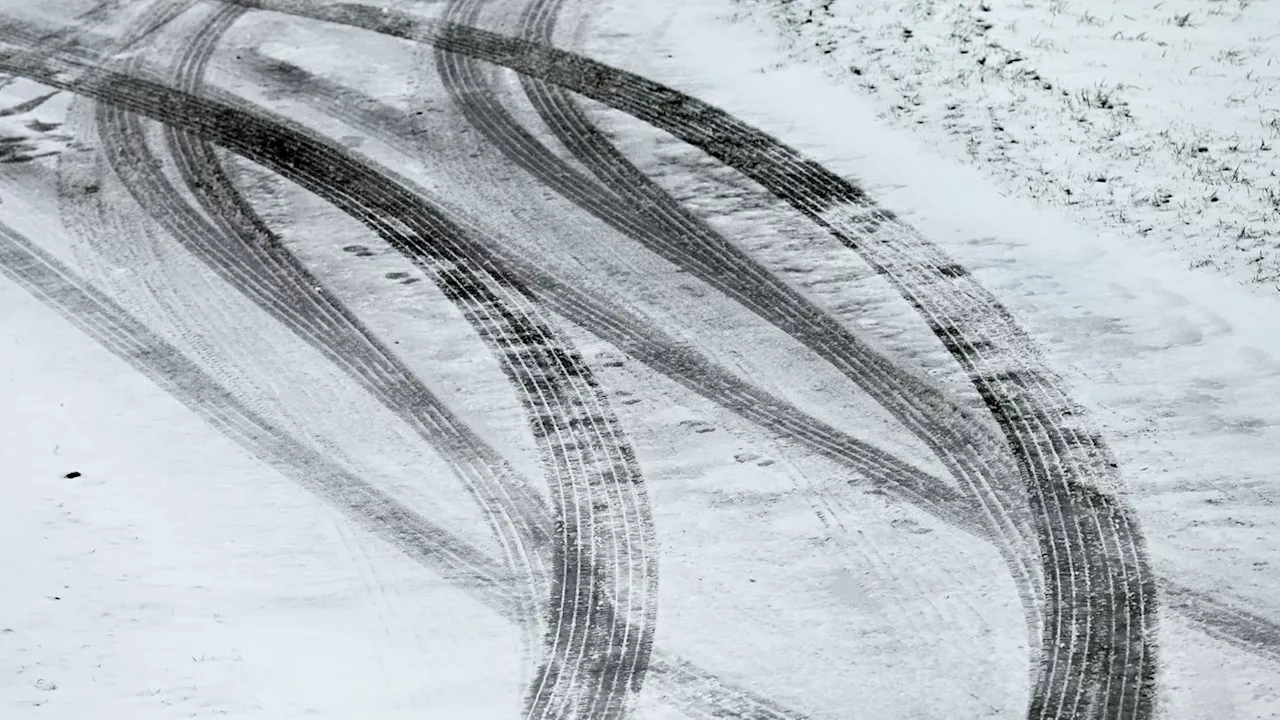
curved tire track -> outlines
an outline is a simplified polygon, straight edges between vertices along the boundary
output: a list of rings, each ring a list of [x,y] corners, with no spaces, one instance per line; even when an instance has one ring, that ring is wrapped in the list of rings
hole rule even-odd
[[[615,557],[612,573],[593,570],[600,561],[595,557],[602,528],[614,532],[613,524],[642,526],[647,522],[642,505],[615,492],[615,504],[622,505],[620,519],[602,520],[597,516],[607,508],[607,484],[624,486],[638,482],[638,470],[611,417],[588,414],[570,415],[572,406],[583,406],[580,388],[572,388],[554,373],[556,355],[551,363],[529,351],[512,352],[513,338],[490,332],[491,347],[506,348],[509,375],[522,382],[526,406],[540,421],[534,425],[548,466],[561,482],[562,517],[567,553],[556,553],[558,586],[553,590],[559,601],[552,623],[551,659],[535,682],[544,715],[552,703],[559,703],[553,714],[586,710],[586,716],[611,716],[618,713],[624,693],[617,675],[636,651],[628,648],[628,635],[635,628],[615,615],[609,601],[617,601],[623,576],[634,570]],[[294,291],[267,308],[280,318],[282,309],[307,303],[306,287],[316,287],[314,280],[286,251],[229,183],[211,146],[171,126],[168,132],[169,145],[184,178],[207,213],[215,220],[226,239],[222,243],[239,241],[235,254],[248,256],[249,264],[267,286],[279,289],[278,280],[292,280]],[[206,27],[199,30],[178,64],[177,85],[188,92],[198,92],[204,66],[218,38],[244,11],[230,6],[212,16]],[[291,326],[340,365],[350,365],[351,361],[340,349],[342,339],[320,338],[295,321]],[[145,151],[145,141],[135,118],[132,127],[116,127],[104,135],[113,150],[124,145],[116,141],[129,136],[140,151]],[[140,198],[152,197],[162,180],[155,172],[149,184],[135,183]],[[546,523],[526,524],[504,540],[520,543],[530,529],[547,530]],[[127,174],[139,167],[137,157],[112,163],[117,170]],[[625,553],[632,564],[630,538],[624,536],[621,544],[614,538],[614,554]],[[396,384],[426,390],[405,370]],[[603,472],[613,476],[601,481],[588,466],[604,460]],[[527,332],[528,317],[508,316],[508,323],[522,323],[514,332]],[[104,111],[118,122],[128,123],[128,113],[109,108]],[[507,508],[506,520],[526,521],[519,508]],[[631,644],[637,647],[652,630],[642,626]],[[397,401],[376,386],[369,388],[385,403]],[[592,498],[591,484],[606,484],[606,494]],[[496,483],[499,492],[511,486],[509,472]],[[547,345],[550,334],[545,332],[532,340],[534,345]],[[224,277],[229,274],[225,256],[217,268]],[[607,682],[607,691],[598,710],[594,706]],[[576,431],[580,438],[568,441],[561,437]],[[615,584],[610,597],[602,597],[609,583]],[[632,657],[628,673],[634,673],[637,662]],[[592,387],[590,376],[583,373],[586,388]],[[593,460],[582,460],[593,451],[599,456]],[[581,507],[589,508],[585,522]],[[211,258],[207,251],[202,255],[207,263]],[[181,201],[172,191],[168,197]],[[238,285],[246,286],[242,276]],[[180,228],[178,234],[189,238]]]
[[[782,718],[801,720],[807,715],[791,710],[782,710],[773,702],[718,678],[670,655],[658,653],[651,662],[650,674],[658,683],[679,690],[666,695],[687,698],[688,707],[694,707],[699,715],[718,717],[730,716],[741,717],[745,720],[776,720]],[[76,91],[74,80],[51,71],[34,73],[53,85]],[[8,58],[15,69],[22,67],[22,60],[30,61],[31,57],[19,56]],[[74,60],[92,61],[89,53],[79,51],[70,54]],[[181,119],[171,114],[157,119],[180,125]],[[23,39],[23,35],[12,28],[7,28],[7,34],[12,38]],[[563,302],[572,302],[573,291],[561,286],[568,298]],[[33,47],[33,36],[26,35],[25,47]],[[106,95],[100,92],[92,95],[105,101]]]
[[[1034,532],[1026,521],[1025,492],[1017,483],[1017,469],[999,460],[1005,456],[1001,442],[944,397],[884,359],[835,320],[681,206],[626,159],[586,117],[567,93],[527,74],[520,77],[528,96],[541,118],[561,142],[598,180],[593,180],[556,156],[518,123],[497,99],[498,91],[479,61],[438,48],[436,54],[444,84],[473,126],[512,161],[580,207],[701,280],[805,345],[857,384],[928,445],[980,509],[970,526],[994,542],[1008,566],[1023,605],[1033,649],[1040,640],[1043,583]],[[537,43],[549,43],[561,1],[532,2],[519,14],[520,35]],[[476,22],[480,5],[476,0],[456,0],[444,12],[445,21],[466,25]]]
[[[314,5],[306,7],[286,2],[254,2],[237,0],[237,4],[281,11],[327,21],[343,23],[414,40],[440,42],[434,34],[437,28],[431,23],[426,23],[393,13],[375,12],[356,6],[330,6]],[[1261,630],[1257,633],[1241,629],[1242,625],[1232,623],[1228,617],[1217,617],[1210,610],[1198,613],[1200,621],[1213,627],[1216,633],[1235,638],[1238,645],[1258,651],[1255,638],[1274,638],[1277,624],[1252,614],[1250,623]],[[855,205],[862,199],[860,191],[838,178],[824,183],[823,172],[815,172],[801,159],[791,168],[799,174],[810,176],[809,189],[818,200],[844,199]],[[892,215],[882,210],[859,214],[855,206],[852,216],[843,218],[844,222],[863,223],[864,227],[851,230],[875,230],[882,220],[893,221]],[[561,73],[560,84],[591,96],[592,83],[575,82],[571,72],[568,76]],[[948,278],[964,272],[955,265],[937,264],[935,273]],[[547,73],[534,71],[539,61],[537,54],[533,53],[533,63],[523,62],[526,67],[524,74],[530,77],[542,77]],[[496,53],[489,49],[488,54],[494,61],[519,70],[521,63],[502,63],[503,53],[510,54],[509,50]],[[1139,674],[1147,678],[1154,672],[1148,667]],[[665,123],[642,117],[665,129]],[[1155,625],[1153,617],[1146,632],[1151,633]],[[617,107],[605,97],[594,98]],[[1205,600],[1204,607],[1208,608],[1214,605],[1213,601]],[[945,330],[935,326],[935,331],[945,335]],[[1135,599],[1140,606],[1145,601],[1140,597]],[[588,65],[594,67],[600,64],[587,61]],[[799,158],[797,154],[791,151],[792,158]],[[1150,592],[1144,589],[1142,594],[1149,596]],[[1170,586],[1169,582],[1161,582],[1162,586]],[[848,236],[841,238],[849,243]],[[555,51],[559,56],[567,55]],[[473,47],[470,52],[478,52]],[[957,349],[952,347],[953,354]],[[781,176],[786,177],[785,171]]]
[[[327,502],[340,512],[504,616],[519,618],[524,587],[484,554],[349,471],[273,425],[247,407],[196,364],[114,302],[22,235],[0,222],[0,274],[6,276],[179,401],[250,454]]]
[[[524,478],[518,476],[500,454],[461,421],[409,368],[314,277],[262,223],[237,222],[227,217],[241,206],[204,207],[213,224],[191,207],[160,169],[160,162],[149,149],[140,117],[101,102],[96,112],[101,152],[113,171],[143,209],[207,267],[335,364],[441,453],[483,511],[513,573],[524,578],[533,597],[526,596],[526,614],[530,621],[536,617],[535,602],[547,593],[544,554],[550,543],[549,520],[543,500]],[[178,63],[176,75],[185,82],[202,73],[220,35],[230,28],[244,10],[225,6],[197,26]],[[218,180],[175,155],[197,198],[205,197]],[[195,160],[216,162],[218,158],[201,155]]]
[[[550,637],[551,659],[536,682],[546,689],[534,711],[610,717],[620,714],[629,696],[639,690],[648,663],[656,614],[655,539],[637,465],[616,421],[583,362],[548,325],[524,288],[499,270],[469,232],[422,201],[406,185],[366,166],[342,149],[295,129],[288,122],[273,122],[235,108],[82,63],[64,63],[21,53],[8,56],[5,64],[39,82],[70,89],[165,122],[187,125],[195,132],[289,178],[356,217],[433,276],[494,351],[522,396],[553,479],[560,512],[556,527],[565,561],[553,584],[565,619]]]
[[[0,222],[0,274],[6,276],[179,401],[250,454],[334,506],[338,511],[512,622],[522,622],[525,590],[520,578],[506,575],[503,568],[481,552],[331,461],[255,414],[198,366],[111,300],[20,234]],[[745,720],[804,720],[804,715],[779,708],[770,701],[713,678],[681,660],[655,652],[649,672],[677,688],[708,717],[736,717]]]
[[[1066,661],[1048,675],[1053,697],[1041,703],[1042,715],[1079,714],[1126,717],[1149,715],[1153,693],[1153,640],[1155,603],[1140,536],[1127,509],[1096,489],[1113,475],[1102,442],[1078,424],[1079,410],[1065,395],[1058,380],[1040,362],[1031,343],[999,304],[931,245],[894,220],[891,214],[871,206],[856,188],[771,139],[696,101],[628,74],[557,51],[527,46],[495,35],[449,26],[434,39],[444,46],[543,77],[645,119],[698,146],[750,176],[864,253],[924,315],[972,377],[1018,454],[1033,491],[1043,547],[1050,556],[1054,588],[1068,601],[1057,610],[1048,645],[1067,647]],[[393,14],[356,11],[338,7],[355,24],[380,28],[386,32],[429,39],[433,28]],[[313,6],[300,13],[325,16],[326,7]]]
[[[950,419],[961,412],[935,392],[877,355],[831,319],[699,221],[694,221],[695,231],[674,224],[662,213],[644,209],[661,201],[673,205],[665,193],[653,186],[654,196],[637,197],[637,188],[650,183],[629,177],[603,188],[549,151],[523,128],[496,99],[491,85],[475,61],[450,52],[438,52],[442,78],[469,120],[501,151],[548,186],[669,261],[712,285],[836,365],[845,375],[864,388],[936,450],[960,481],[983,483],[1002,474],[985,459],[995,453],[966,452],[962,448],[990,447],[993,437],[976,437],[965,427],[964,417]],[[1007,507],[1018,503],[1015,497],[989,507],[995,514],[968,526],[988,537],[1004,538],[1005,553],[1028,605],[1035,606],[1036,572],[1024,561],[1027,549],[1018,538],[1030,533],[1026,528],[1021,533]],[[933,504],[930,494],[947,494],[944,485],[933,491],[915,472],[901,477],[911,478],[916,503]],[[450,6],[458,20],[472,21],[478,6],[469,1]],[[559,136],[576,153],[582,143],[577,133],[564,133]],[[550,114],[543,117],[553,129],[564,128],[559,118]],[[601,163],[589,153],[579,155],[589,168]],[[726,397],[712,385],[700,394]],[[896,400],[903,396],[912,398],[918,407]],[[1000,493],[990,489],[980,496],[988,498]]]
[[[484,31],[363,6],[306,4],[289,0],[235,0],[239,4],[356,26],[398,37],[425,42],[542,79],[609,105],[673,134],[742,173],[825,228],[886,276],[923,317],[971,378],[1013,449],[1031,497],[1032,514],[1044,558],[1048,618],[1043,638],[1044,664],[1028,717],[1150,718],[1154,708],[1156,593],[1140,532],[1130,510],[1100,488],[1116,484],[1115,466],[1103,441],[1081,422],[1084,410],[1070,399],[1058,378],[1045,366],[1031,340],[1001,304],[943,252],[885,210],[874,206],[860,189],[769,136],[715,108],[665,86],[570,53]]]
[[[606,297],[563,284],[528,258],[516,254],[500,244],[489,248],[505,269],[519,278],[542,305],[611,344],[654,371],[759,426],[849,467],[879,488],[976,535],[990,540],[990,532],[968,501],[946,483],[876,447],[855,438],[741,378],[688,345],[674,339],[638,315]],[[375,134],[391,145],[413,154],[411,136],[420,129],[394,110],[368,97],[355,104],[334,102],[321,109],[362,133]],[[274,92],[309,97],[312,101],[351,96],[349,90],[295,66],[251,55],[247,58],[266,74],[285,73],[290,86],[274,85]]]

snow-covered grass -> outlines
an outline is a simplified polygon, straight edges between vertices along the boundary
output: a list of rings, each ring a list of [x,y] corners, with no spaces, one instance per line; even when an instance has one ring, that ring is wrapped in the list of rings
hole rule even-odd
[[[1181,251],[1190,266],[1218,268],[1232,276],[1280,293],[1280,182],[1275,145],[1280,141],[1280,4],[1248,0],[1213,0],[1197,3],[1144,0],[968,0],[959,3],[930,0],[736,0],[744,16],[765,20],[791,40],[794,55],[823,63],[835,75],[873,98],[884,118],[919,131],[942,155],[978,165],[1003,191],[1071,207],[1081,218],[1147,241],[1167,243]]]

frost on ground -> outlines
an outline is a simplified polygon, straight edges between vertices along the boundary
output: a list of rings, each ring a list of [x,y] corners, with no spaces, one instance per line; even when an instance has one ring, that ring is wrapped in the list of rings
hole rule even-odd
[[[750,16],[781,27],[795,55],[823,61],[829,69],[880,102],[881,115],[899,125],[917,128],[942,154],[976,164],[1005,192],[1069,207],[1084,220],[1177,248],[1192,267],[1209,267],[1280,293],[1280,181],[1275,146],[1280,140],[1280,43],[1280,5],[1250,0],[1213,0],[1197,3],[1138,0],[969,0],[960,4],[927,0],[735,0]]]

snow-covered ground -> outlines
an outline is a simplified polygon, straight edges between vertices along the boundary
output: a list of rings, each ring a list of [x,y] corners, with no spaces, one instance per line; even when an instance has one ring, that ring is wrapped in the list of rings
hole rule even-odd
[[[518,643],[509,625],[429,575],[407,557],[349,521],[206,425],[199,417],[11,283],[0,282],[0,377],[5,391],[0,549],[0,717],[13,718],[144,720],[196,717],[308,718],[500,717],[520,700],[509,676],[519,671]]]
[[[786,38],[791,57],[826,68],[837,85],[858,91],[892,125],[911,129],[941,156],[978,167],[986,180],[1006,193],[1066,207],[1093,227],[1113,229],[1127,244],[1165,244],[1181,251],[1189,266],[1215,268],[1240,281],[1260,284],[1266,292],[1280,292],[1280,155],[1280,5],[1263,0],[1207,0],[1196,3],[1140,0],[738,0],[743,17]]]
[[[1177,249],[1128,239],[1121,228],[1101,229],[1068,207],[1053,207],[1040,198],[1019,197],[990,181],[989,166],[954,161],[926,131],[885,117],[876,99],[816,62],[798,62],[768,25],[746,22],[722,29],[719,43],[707,43],[702,29],[741,19],[735,2],[703,2],[661,15],[620,3],[591,21],[602,41],[587,46],[593,54],[688,91],[790,142],[838,172],[863,183],[871,195],[934,239],[989,286],[1039,340],[1053,365],[1091,406],[1122,463],[1126,498],[1138,508],[1158,570],[1184,584],[1216,593],[1272,618],[1280,617],[1276,588],[1280,586],[1280,488],[1274,472],[1280,435],[1280,345],[1274,297],[1222,275],[1191,266]],[[802,268],[792,279],[803,286],[812,274],[813,293],[832,309],[857,308],[849,317],[893,353],[948,376],[946,355],[885,282],[854,267],[834,268],[818,242],[794,226],[762,224],[750,203],[718,203],[707,209],[744,241],[789,248],[786,261]],[[1169,718],[1275,717],[1280,701],[1278,668],[1220,645],[1166,614],[1162,621],[1164,710]],[[696,153],[649,143],[653,161],[645,169],[658,174],[681,159],[696,165]],[[690,203],[714,196],[706,187],[689,187],[688,175],[671,170],[669,188]],[[604,111],[620,130],[643,133],[639,125]],[[843,272],[844,282],[833,289],[826,276]],[[618,41],[624,32],[638,38],[631,47]],[[1069,142],[1058,148],[1063,156],[1076,152]],[[953,390],[966,393],[962,378]]]
[[[1268,38],[1280,35],[1280,18],[1269,3],[1211,3],[1191,9],[1120,2],[1089,11],[1084,3],[955,5],[757,0],[582,0],[566,8],[558,43],[711,101],[853,180],[954,257],[1008,307],[1089,411],[1119,459],[1123,498],[1135,507],[1159,576],[1271,619],[1280,619],[1280,489],[1273,474],[1280,454],[1280,326],[1267,283],[1280,265],[1265,249],[1280,224],[1270,115]],[[0,718],[518,718],[529,658],[515,626],[291,482],[289,474],[236,444],[2,275],[0,282],[0,654]],[[849,491],[848,469],[810,454],[671,382],[579,328],[565,322],[634,444],[654,508],[662,574],[656,647],[816,718],[1025,717],[1028,650],[1017,599],[996,553],[966,535],[880,496]],[[429,49],[281,17],[250,15],[228,35],[212,80],[396,169],[564,276],[624,299],[633,312],[770,391],[933,472],[936,462],[843,375],[748,312],[540,186],[468,130],[437,84]],[[93,112],[62,94],[23,109],[42,88],[21,80],[4,86],[0,130],[33,159],[0,169],[0,216],[107,293],[254,411],[486,551],[497,552],[475,509],[435,452],[342,373],[205,268],[137,208],[108,171],[69,152],[66,134],[87,132]],[[537,452],[505,376],[447,299],[379,238],[305,191],[244,165],[247,191],[296,255],[515,467],[537,477]],[[640,168],[761,263],[909,369],[979,408],[975,390],[898,291],[839,242],[700,153],[617,112],[590,104],[591,114]],[[1165,612],[1159,626],[1161,719],[1280,718],[1280,669]],[[426,116],[418,144],[396,148],[353,131],[323,103],[289,96],[278,83],[309,72],[333,81],[351,97]],[[103,178],[90,192],[119,210],[105,238],[54,191],[70,177]],[[656,701],[645,689],[634,718],[703,717]],[[506,100],[521,119],[534,117],[525,101]]]

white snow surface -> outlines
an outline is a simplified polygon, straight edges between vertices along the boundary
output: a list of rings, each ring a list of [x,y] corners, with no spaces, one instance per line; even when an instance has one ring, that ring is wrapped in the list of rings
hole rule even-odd
[[[1280,449],[1280,317],[1268,285],[1280,267],[1269,243],[1280,224],[1271,64],[1280,22],[1274,2],[1212,2],[1191,7],[1136,2],[902,3],[837,0],[582,0],[561,23],[561,44],[709,100],[853,180],[948,252],[1005,302],[1089,410],[1121,462],[1124,498],[1137,510],[1157,572],[1184,585],[1234,598],[1259,614],[1280,620],[1280,489],[1274,480]],[[258,461],[6,278],[0,284],[0,718],[517,718],[528,669],[518,630]],[[839,466],[807,455],[637,365],[599,366],[617,351],[573,327],[566,330],[587,357],[614,402],[646,474],[662,550],[658,647],[818,717],[1016,717],[1026,714],[1027,650],[1017,598],[995,552],[925,516],[869,495],[850,495]],[[114,257],[60,226],[54,156],[0,169],[0,218],[75,267],[271,419],[479,545],[487,542],[474,510],[435,454],[348,380],[139,218],[131,221],[154,242]],[[343,138],[566,272],[631,293],[636,311],[798,405],[931,468],[933,461],[846,380],[638,247],[593,241],[609,232],[493,157],[449,134],[424,140],[439,156],[406,157],[365,138]],[[499,369],[446,300],[426,282],[387,288],[385,272],[415,272],[361,227],[293,186],[265,181],[287,244],[457,410],[525,472],[537,473],[535,450]],[[854,254],[686,147],[612,111],[591,107],[636,163],[743,247],[903,364],[974,403],[973,390],[914,312]],[[342,123],[255,86],[226,56],[251,46],[408,109],[433,89],[427,53],[360,33],[250,16],[229,39],[218,81],[330,136],[342,136]],[[1278,718],[1280,670],[1166,615],[1160,625],[1162,719]],[[39,151],[63,152],[64,138],[29,121],[61,122],[71,104],[64,93],[28,113],[0,118],[0,131]],[[0,89],[0,106],[12,106],[45,91],[22,80]],[[358,242],[378,255],[356,266],[339,249]],[[167,286],[165,268],[184,268],[201,282]],[[669,708],[641,701],[636,718],[676,717]]]

